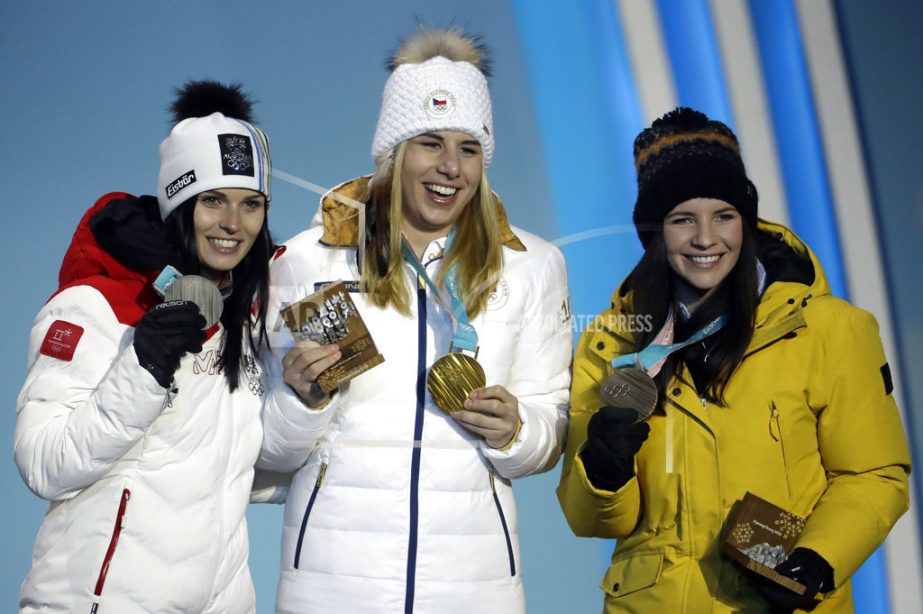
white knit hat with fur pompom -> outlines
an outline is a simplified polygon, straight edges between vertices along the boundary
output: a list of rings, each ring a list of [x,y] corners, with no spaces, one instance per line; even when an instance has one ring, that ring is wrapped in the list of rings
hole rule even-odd
[[[372,147],[372,155],[375,162],[391,154],[394,147],[404,141],[424,133],[442,131],[457,131],[470,134],[481,144],[485,169],[491,164],[494,150],[491,100],[486,78],[487,70],[483,47],[475,37],[466,36],[454,29],[442,30],[424,30],[406,41],[390,61],[392,72],[384,88],[382,105]]]

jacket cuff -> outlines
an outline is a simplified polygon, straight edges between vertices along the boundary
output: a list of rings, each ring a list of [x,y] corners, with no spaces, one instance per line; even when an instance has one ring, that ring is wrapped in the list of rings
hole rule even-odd
[[[604,499],[626,492],[629,486],[632,482],[636,482],[636,475],[634,470],[628,479],[616,490],[611,490],[595,487],[587,474],[582,457],[582,451],[575,456],[572,472],[576,473],[581,487],[595,498]]]
[[[517,425],[515,430],[512,436],[508,442],[502,446],[494,449],[500,452],[506,451],[513,447],[522,429],[523,422],[522,422],[521,418],[517,418]]]
[[[528,439],[530,430],[528,421],[524,421],[521,416],[515,434],[507,444],[500,448],[494,448],[487,444],[486,440],[480,439],[480,447],[483,454],[490,460],[502,460],[509,459],[516,456],[522,449],[525,441]]]
[[[276,389],[273,394],[275,403],[278,409],[288,422],[292,423],[298,427],[303,427],[314,423],[323,416],[322,421],[327,422],[332,408],[336,406],[335,400],[336,394],[328,396],[323,402],[316,406],[312,406],[302,399],[294,389],[287,384],[283,384]]]

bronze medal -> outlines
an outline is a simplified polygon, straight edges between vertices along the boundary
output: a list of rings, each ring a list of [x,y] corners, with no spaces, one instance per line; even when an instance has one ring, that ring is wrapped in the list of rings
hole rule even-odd
[[[452,352],[438,359],[431,368],[427,377],[427,388],[439,408],[448,413],[452,413],[464,409],[463,404],[473,390],[484,387],[486,383],[486,379],[484,371],[480,364],[472,357],[458,352]]]
[[[624,367],[615,369],[609,374],[600,387],[600,402],[602,406],[631,409],[638,413],[638,421],[647,419],[653,412],[657,404],[658,394],[656,385],[652,378],[644,371],[635,367]]]

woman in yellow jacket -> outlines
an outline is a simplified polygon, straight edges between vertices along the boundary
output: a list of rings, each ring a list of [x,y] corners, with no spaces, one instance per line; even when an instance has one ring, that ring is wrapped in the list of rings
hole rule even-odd
[[[691,109],[677,109],[656,121],[636,138],[634,152],[639,184],[633,219],[646,253],[614,294],[610,305],[583,334],[575,356],[569,433],[558,497],[569,524],[577,535],[619,539],[603,583],[606,612],[739,612],[781,611],[852,612],[850,577],[883,540],[908,505],[909,452],[892,391],[890,374],[873,316],[833,296],[814,253],[787,228],[757,219],[757,192],[746,175],[735,136],[727,126]],[[804,597],[756,576],[722,554],[719,547],[731,507],[748,491],[807,520],[794,550],[775,570],[807,586]],[[652,416],[638,421],[640,408],[600,407],[600,386],[612,371],[614,366],[638,365],[652,377],[659,395]],[[664,358],[635,353],[674,342],[692,341]]]

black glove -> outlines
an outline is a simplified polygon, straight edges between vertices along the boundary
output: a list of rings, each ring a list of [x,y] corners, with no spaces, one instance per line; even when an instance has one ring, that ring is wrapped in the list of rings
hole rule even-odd
[[[788,558],[774,568],[777,572],[806,586],[807,589],[803,595],[799,595],[783,586],[761,577],[758,584],[759,591],[773,608],[772,612],[790,612],[796,609],[811,611],[820,602],[814,598],[816,593],[833,590],[833,570],[824,558],[814,551],[806,548],[795,548]]]
[[[595,488],[614,491],[619,489],[634,476],[634,457],[648,436],[650,428],[647,422],[636,422],[639,413],[629,409],[608,407],[603,407],[591,417],[587,429],[587,444],[581,455],[588,479]]]
[[[159,305],[147,312],[136,325],[134,339],[134,348],[140,364],[153,375],[157,382],[164,388],[168,388],[173,380],[173,375],[179,364],[181,357],[187,352],[200,353],[205,336],[204,329],[207,323],[194,302],[181,300],[173,300]]]

